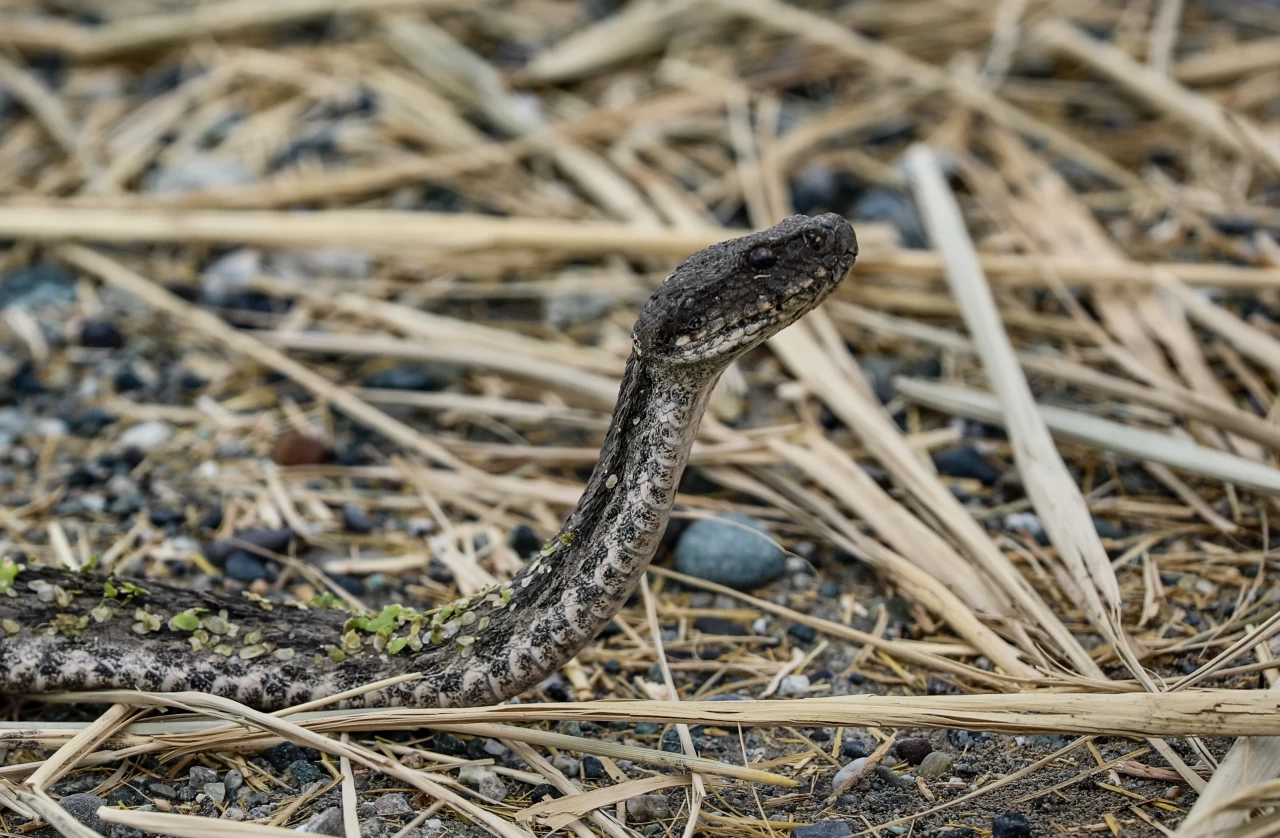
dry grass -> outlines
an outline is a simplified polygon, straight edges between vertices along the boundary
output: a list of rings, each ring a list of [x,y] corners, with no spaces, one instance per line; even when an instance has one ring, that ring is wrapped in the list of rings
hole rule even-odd
[[[576,500],[609,418],[636,308],[676,260],[747,227],[763,228],[797,209],[850,212],[858,190],[891,189],[915,202],[856,225],[862,254],[837,297],[725,376],[691,459],[714,492],[680,494],[680,518],[740,510],[769,523],[784,548],[846,554],[876,574],[868,583],[820,561],[820,571],[852,586],[833,599],[813,590],[744,594],[655,566],[641,602],[562,673],[574,703],[535,690],[522,704],[464,710],[338,711],[321,703],[270,715],[206,696],[111,693],[57,699],[110,705],[92,721],[51,723],[47,707],[17,702],[0,729],[0,807],[73,837],[94,835],[61,811],[49,790],[88,767],[109,766],[103,793],[151,771],[173,779],[194,760],[226,768],[286,738],[325,753],[330,778],[254,823],[193,817],[194,811],[103,810],[102,820],[161,835],[265,836],[290,833],[332,784],[350,837],[369,776],[423,794],[404,835],[437,813],[490,835],[639,835],[624,801],[656,791],[685,802],[664,827],[669,835],[781,835],[807,819],[845,817],[870,834],[930,817],[929,830],[1006,794],[1013,804],[1104,789],[1057,828],[1068,834],[1279,835],[1280,693],[1272,641],[1279,628],[1269,516],[1280,507],[1280,328],[1280,217],[1274,197],[1280,17],[1262,7],[1211,14],[1206,3],[864,1],[842,5],[758,0],[635,2],[594,20],[581,4],[526,0],[85,1],[105,19],[93,27],[38,0],[15,0],[0,11],[0,192],[0,277],[44,259],[68,268],[78,282],[58,328],[127,308],[129,341],[198,370],[202,385],[182,398],[88,388],[75,398],[117,419],[98,439],[27,430],[10,506],[0,506],[0,549],[52,564],[219,574],[189,542],[147,521],[62,513],[71,468],[109,452],[124,428],[159,420],[174,432],[131,473],[154,488],[146,501],[198,517],[196,498],[214,498],[223,515],[215,536],[286,524],[299,533],[298,555],[272,556],[284,573],[255,592],[302,600],[326,590],[358,608],[389,593],[346,591],[332,576],[376,579],[418,602],[438,603],[519,568],[506,537],[521,523],[549,535]],[[907,817],[843,811],[831,783],[839,753],[802,730],[865,727],[879,744],[853,790],[908,730],[954,728],[1081,737],[1039,760],[1012,756],[1006,777],[980,776],[965,794],[925,781]],[[425,730],[502,741],[524,765],[494,767],[507,780],[555,786],[558,800],[485,800],[455,777],[467,761],[384,735]],[[0,374],[14,380],[25,361],[63,390],[101,358],[52,337],[40,313],[10,306],[0,319]],[[190,301],[203,273],[227,248],[261,255],[238,290],[291,304],[265,311]],[[680,753],[547,728],[557,721],[674,725]],[[274,447],[290,431],[343,445],[362,427],[361,464],[280,462]],[[939,475],[928,454],[970,444],[1007,472],[996,486]],[[366,387],[368,375],[395,365],[445,364],[457,372],[444,392]],[[827,670],[864,681],[869,695],[777,699],[784,678]],[[243,176],[168,194],[149,189],[154,173],[211,158]],[[563,751],[600,757],[607,780],[565,776],[549,758]],[[363,266],[347,274],[341,258],[292,274],[277,257],[336,250]],[[422,527],[348,532],[343,506]],[[712,637],[694,626],[703,617],[772,627],[745,637]],[[740,748],[702,757],[690,725],[719,729]],[[913,622],[891,625],[888,607],[869,610],[854,592],[903,598]],[[1148,793],[1155,781],[1201,791],[1192,808]],[[895,223],[916,212],[927,247],[902,247]],[[1094,743],[1102,736],[1141,740],[1106,760]],[[589,311],[568,325],[541,314],[565,302]],[[771,757],[747,756],[748,727],[764,730]],[[979,440],[956,417],[1008,430]],[[811,627],[821,639],[802,649],[787,624]],[[1219,737],[1242,737],[1220,761]],[[757,701],[709,701],[729,691]]]

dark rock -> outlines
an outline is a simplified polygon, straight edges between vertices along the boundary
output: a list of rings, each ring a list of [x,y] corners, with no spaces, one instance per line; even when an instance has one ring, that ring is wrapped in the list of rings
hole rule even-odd
[[[737,622],[717,617],[704,615],[694,619],[693,629],[708,635],[729,636],[746,636],[750,634],[747,628]]]
[[[245,551],[237,550],[227,557],[224,569],[227,576],[237,581],[245,583],[267,578],[268,573],[265,563],[256,556]]]
[[[286,780],[290,780],[295,787],[304,788],[321,779],[325,776],[325,772],[313,763],[303,759],[299,759],[289,764],[285,772]]]
[[[554,799],[560,799],[564,794],[556,787],[548,783],[540,783],[533,788],[530,794],[532,801],[536,802],[542,802],[544,798],[548,796]]]
[[[681,753],[684,749],[677,729],[673,727],[664,732],[661,741],[661,747],[663,751],[674,753]]]
[[[197,529],[208,530],[216,530],[222,525],[223,519],[223,511],[221,506],[215,506],[206,511],[201,517],[197,525]]]
[[[964,446],[940,452],[933,456],[933,461],[940,474],[951,477],[977,480],[986,485],[993,485],[1000,479],[1001,471],[994,467],[973,448],[968,446]]]
[[[329,459],[330,451],[324,441],[312,435],[299,432],[290,432],[281,435],[277,440],[273,453],[273,460],[283,466],[294,466],[317,465]]]
[[[448,756],[464,756],[467,750],[466,743],[458,737],[449,733],[442,733],[436,735],[434,739],[434,750]]]
[[[817,638],[817,630],[808,625],[800,623],[793,623],[787,627],[787,634],[796,641],[802,643],[813,643]]]
[[[181,512],[162,506],[158,506],[150,510],[148,518],[152,525],[158,527],[165,527],[182,522],[184,518]]]
[[[66,796],[59,801],[59,805],[79,823],[104,835],[108,830],[108,825],[98,817],[98,809],[104,805],[103,799],[87,793],[79,793]]]
[[[448,367],[435,364],[396,366],[365,377],[362,383],[364,387],[374,389],[385,389],[409,391],[437,391],[449,386],[457,379],[457,372]]]
[[[996,817],[992,822],[992,838],[1031,838],[1032,834],[1031,827],[1026,816],[1018,812],[1010,811]]]
[[[846,838],[854,834],[846,821],[820,821],[814,824],[798,826],[791,833],[792,838]]]
[[[284,772],[294,762],[304,759],[304,755],[301,749],[291,742],[283,742],[265,750],[262,755],[277,772]]]
[[[152,783],[149,788],[149,792],[152,796],[171,800],[177,798],[177,790],[171,785],[164,783]]]
[[[69,429],[74,435],[84,438],[93,438],[97,436],[108,427],[118,421],[118,417],[98,407],[91,407],[85,410],[68,422]]]
[[[539,552],[544,541],[539,538],[533,528],[526,524],[520,524],[511,530],[508,540],[508,544],[515,553],[522,558],[527,559]]]
[[[591,780],[603,779],[605,776],[605,770],[602,761],[593,755],[585,755],[582,761],[582,773],[584,778]]]
[[[841,743],[841,755],[848,759],[856,759],[868,757],[870,752],[862,741],[855,737],[846,736]]]
[[[928,740],[921,738],[909,738],[899,741],[895,747],[899,757],[911,765],[918,766],[933,749],[932,745]]]
[[[863,372],[869,380],[878,399],[883,403],[891,401],[895,394],[893,379],[899,376],[933,378],[940,377],[941,367],[937,359],[896,356],[872,356],[859,357],[859,364]]]
[[[325,810],[296,831],[306,833],[333,836],[340,838],[345,835],[342,808],[335,806]]]
[[[361,506],[349,502],[342,507],[342,519],[345,529],[349,532],[360,534],[366,534],[374,530],[374,524]]]
[[[979,833],[973,829],[966,827],[958,827],[960,828],[948,829],[936,834],[936,838],[978,838]]]
[[[89,348],[112,349],[124,348],[126,342],[124,336],[114,324],[105,320],[87,320],[81,326],[78,338],[79,345]]]
[[[715,519],[696,521],[683,532],[675,550],[675,565],[678,572],[741,590],[749,590],[760,587],[777,578],[786,570],[783,552],[772,540],[772,536],[763,524],[747,516],[736,513],[724,513]]]
[[[648,736],[656,734],[661,728],[660,724],[653,722],[641,722],[636,724],[636,734],[639,736]]]
[[[248,529],[235,534],[233,538],[215,542],[204,547],[204,555],[216,566],[222,566],[231,554],[243,548],[236,542],[243,542],[266,552],[284,554],[294,536],[293,531],[287,527],[278,529]]]
[[[189,786],[198,790],[203,789],[204,786],[210,783],[217,782],[218,776],[216,771],[205,766],[197,765],[190,768],[188,774],[188,782]]]

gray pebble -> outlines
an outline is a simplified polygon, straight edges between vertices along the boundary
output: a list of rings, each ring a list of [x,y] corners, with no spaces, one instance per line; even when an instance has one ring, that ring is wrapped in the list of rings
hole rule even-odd
[[[245,812],[237,807],[230,807],[223,812],[221,819],[236,821],[245,821],[247,816]]]
[[[953,763],[953,759],[949,754],[939,751],[933,751],[926,756],[917,769],[919,776],[928,779],[939,777],[949,772]]]
[[[226,787],[224,783],[209,783],[204,786],[204,791],[216,804],[221,805],[226,801]]]
[[[158,194],[176,194],[215,188],[245,185],[256,181],[256,175],[241,160],[228,156],[216,156],[205,153],[194,153],[170,165],[159,168],[145,175],[141,184],[143,191]]]
[[[464,783],[476,789],[483,796],[496,801],[503,801],[507,796],[508,792],[506,786],[492,770],[478,766],[466,766],[459,772],[459,779]]]
[[[223,781],[228,791],[234,792],[242,786],[244,782],[243,774],[238,769],[231,769],[225,776]]]
[[[861,757],[851,761],[837,772],[832,782],[834,788],[838,788],[842,787],[849,777],[860,771],[867,762],[867,757]]]
[[[809,678],[804,675],[788,675],[783,678],[779,686],[777,694],[782,697],[793,697],[795,698],[804,697],[809,694],[811,686]]]
[[[374,804],[375,814],[379,816],[393,816],[407,814],[413,811],[405,794],[397,793],[388,793],[378,798]]]
[[[762,587],[782,575],[786,566],[783,551],[771,541],[772,535],[764,524],[748,516],[730,512],[721,514],[714,520],[699,520],[690,525],[681,535],[675,550],[676,569],[685,574],[740,590],[748,590]],[[751,529],[768,537],[754,534]]]
[[[362,819],[375,817],[376,813],[375,803],[369,801],[363,801],[358,804],[357,811],[358,817]]]
[[[59,801],[59,805],[74,818],[77,822],[98,832],[105,833],[109,826],[98,817],[97,811],[104,803],[102,798],[86,793],[67,795]]]
[[[667,800],[663,795],[650,794],[648,795],[639,795],[628,799],[626,803],[626,811],[631,819],[640,823],[644,823],[666,819],[670,814],[670,808]]]
[[[332,836],[340,838],[345,835],[341,808],[336,806],[326,809],[306,824],[297,828],[299,832]]]
[[[188,782],[191,787],[201,791],[205,785],[218,781],[217,772],[204,766],[197,765],[190,767],[188,775]]]
[[[171,785],[163,783],[152,783],[149,788],[150,794],[154,797],[159,797],[165,799],[174,799],[177,795],[177,790]]]
[[[796,827],[791,833],[792,838],[846,838],[853,834],[848,824],[842,821],[824,821],[818,823]]]
[[[579,776],[581,764],[580,760],[567,754],[558,754],[551,759],[551,765],[567,777],[572,778],[576,778]]]

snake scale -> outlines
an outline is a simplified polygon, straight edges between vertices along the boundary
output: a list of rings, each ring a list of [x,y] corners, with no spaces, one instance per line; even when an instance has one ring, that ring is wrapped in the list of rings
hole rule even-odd
[[[793,216],[767,230],[713,245],[689,257],[654,292],[639,313],[616,406],[596,467],[561,531],[507,583],[425,612],[393,605],[375,614],[353,614],[333,606],[272,603],[258,597],[205,594],[169,584],[8,561],[0,564],[0,692],[19,694],[122,688],[164,692],[197,691],[228,697],[258,709],[271,710],[344,692],[378,680],[416,672],[420,677],[345,700],[344,706],[481,706],[509,699],[555,672],[597,634],[628,600],[659,545],[695,435],[712,389],[729,363],[815,308],[842,282],[857,256],[855,233],[843,217]]]

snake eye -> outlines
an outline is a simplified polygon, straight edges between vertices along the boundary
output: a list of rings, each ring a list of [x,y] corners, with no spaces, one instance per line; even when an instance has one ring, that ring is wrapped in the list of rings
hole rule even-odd
[[[759,269],[765,269],[774,265],[777,260],[776,254],[768,247],[761,246],[754,249],[748,254],[747,261],[752,268]]]

